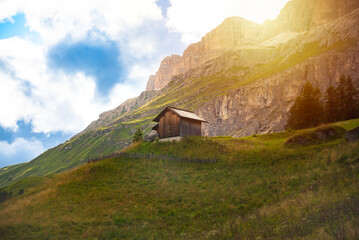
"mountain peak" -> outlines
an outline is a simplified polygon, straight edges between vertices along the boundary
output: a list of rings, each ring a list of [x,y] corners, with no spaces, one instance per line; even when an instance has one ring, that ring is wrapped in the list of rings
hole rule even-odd
[[[252,22],[241,17],[231,17],[226,19],[217,27],[203,37],[201,42],[203,42],[204,48],[205,51],[216,50],[220,49],[221,50],[233,49],[241,47],[247,45],[253,45],[253,43],[258,42],[262,29],[261,25],[254,22]]]
[[[161,89],[169,83],[174,76],[187,72],[190,69],[198,66],[204,62],[219,56],[224,52],[230,50],[237,49],[244,46],[253,45],[254,43],[258,43],[261,32],[261,25],[254,22],[252,22],[241,17],[230,17],[226,19],[218,26],[202,38],[200,42],[192,44],[184,51],[183,56],[175,55],[170,56],[163,59],[158,70],[155,75],[150,75],[146,88],[147,91]]]

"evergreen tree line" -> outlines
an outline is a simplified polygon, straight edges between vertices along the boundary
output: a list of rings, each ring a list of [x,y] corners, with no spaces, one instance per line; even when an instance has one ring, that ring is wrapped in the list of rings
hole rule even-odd
[[[315,127],[323,123],[328,123],[356,118],[359,118],[359,99],[358,92],[355,88],[352,80],[350,76],[347,77],[342,75],[337,87],[330,86],[326,91],[322,101],[320,89],[314,87],[310,82],[306,82],[299,96],[295,100],[294,105],[291,107],[287,124],[287,129],[301,129]]]

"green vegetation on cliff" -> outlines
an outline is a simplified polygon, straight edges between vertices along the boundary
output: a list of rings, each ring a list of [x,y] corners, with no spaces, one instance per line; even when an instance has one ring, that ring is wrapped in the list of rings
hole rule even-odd
[[[15,195],[0,205],[0,237],[8,239],[90,239],[256,239],[354,239],[358,236],[359,212],[359,142],[346,143],[341,134],[322,142],[315,142],[310,145],[298,145],[289,147],[284,144],[292,137],[317,131],[313,129],[239,138],[224,137],[206,138],[191,137],[177,143],[138,143],[126,149],[127,153],[149,153],[161,155],[167,154],[191,158],[216,158],[218,163],[200,164],[159,159],[115,157],[84,165],[66,172],[38,178],[26,178],[19,182],[9,186],[4,190],[16,193],[23,188],[24,194]],[[340,132],[359,126],[359,119],[333,124],[340,127]]]

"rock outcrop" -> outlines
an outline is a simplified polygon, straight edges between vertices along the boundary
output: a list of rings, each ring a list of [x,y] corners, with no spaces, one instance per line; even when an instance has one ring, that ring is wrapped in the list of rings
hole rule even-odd
[[[237,49],[240,47],[252,45],[259,42],[261,31],[261,25],[249,21],[239,17],[232,17],[226,19],[223,23],[209,33],[204,36],[200,42],[191,45],[184,51],[183,56],[175,55],[170,56],[163,59],[158,70],[155,75],[150,75],[146,88],[147,91],[162,89],[164,87],[171,81],[172,77],[186,72],[191,69],[195,68],[209,60],[217,57],[229,50]]]
[[[267,39],[283,32],[303,32],[308,31],[313,28],[332,21],[351,12],[359,7],[359,1],[355,0],[292,0],[285,5],[276,19],[272,21],[268,20],[263,24],[263,39]]]
[[[208,136],[229,135],[239,137],[257,134],[261,134],[284,131],[286,124],[289,110],[302,88],[306,81],[310,81],[314,85],[319,87],[322,93],[331,85],[336,85],[340,75],[344,72],[352,76],[355,81],[356,88],[359,88],[359,46],[345,53],[336,52],[323,54],[312,58],[278,73],[232,91],[231,93],[216,97],[206,103],[197,110],[197,113],[210,123],[204,125],[204,131]]]
[[[167,85],[173,76],[175,76],[185,72],[188,70],[185,65],[185,59],[182,57],[178,55],[174,55],[164,58],[161,63],[158,71],[157,71],[155,75],[151,75],[149,79],[146,87],[146,91],[157,90],[161,89]]]

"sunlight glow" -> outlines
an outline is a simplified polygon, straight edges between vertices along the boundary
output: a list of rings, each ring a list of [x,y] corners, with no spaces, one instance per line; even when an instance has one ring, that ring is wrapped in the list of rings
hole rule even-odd
[[[235,3],[233,3],[234,7],[239,6],[240,4],[241,8],[237,8],[238,12],[237,16],[240,16],[248,20],[250,20],[261,24],[266,20],[270,19],[274,19],[279,15],[280,11],[289,0],[270,0],[272,1],[264,0],[253,0],[249,1],[239,1]]]
[[[171,0],[171,5],[168,10],[167,15],[167,26],[172,30],[182,34],[182,41],[188,44],[198,41],[208,32],[220,24],[226,18],[234,16],[238,16],[261,24],[267,19],[274,19],[279,15],[280,11],[289,0],[218,0]]]

